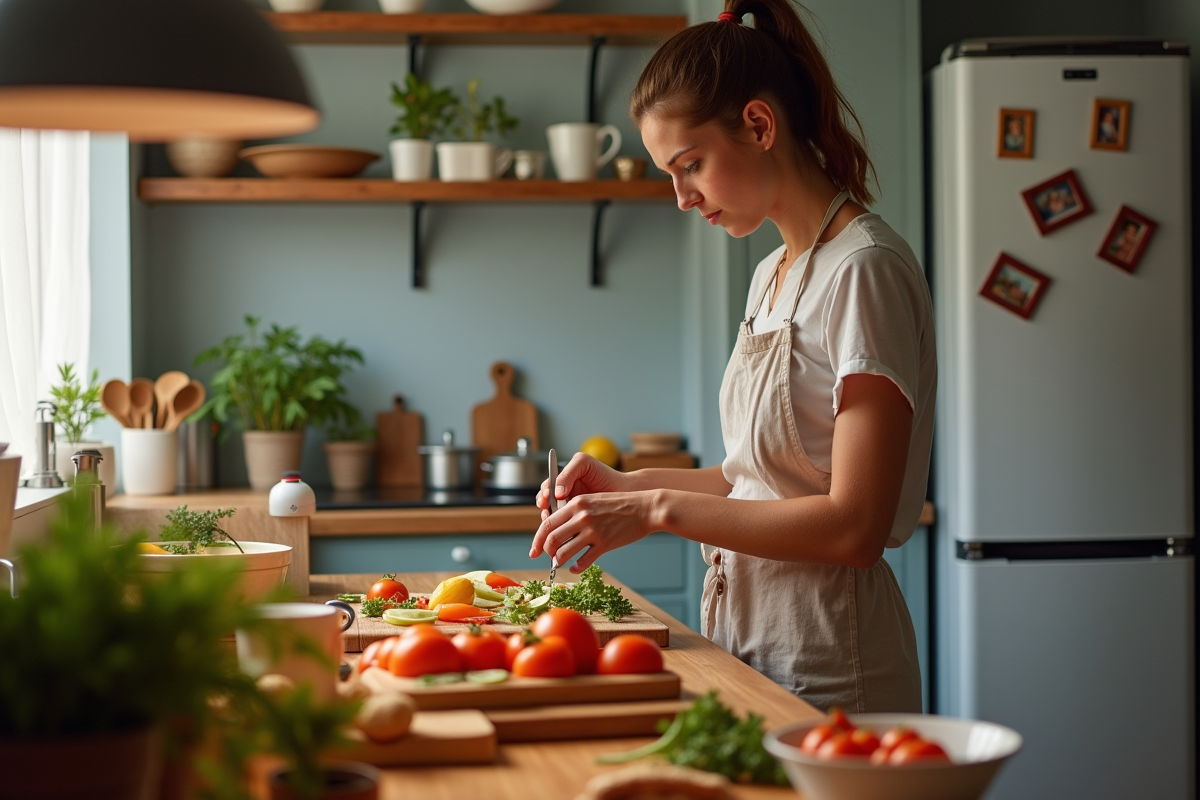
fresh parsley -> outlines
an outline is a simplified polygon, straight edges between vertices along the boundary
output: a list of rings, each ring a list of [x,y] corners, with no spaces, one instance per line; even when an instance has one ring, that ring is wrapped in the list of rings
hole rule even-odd
[[[220,520],[233,516],[237,509],[232,508],[209,511],[189,511],[186,504],[166,514],[167,524],[160,527],[160,545],[169,552],[178,555],[192,554],[204,548],[214,546],[236,546],[238,550],[244,552],[236,540],[220,527]],[[228,541],[217,541],[222,538]]]
[[[363,600],[360,612],[363,617],[376,618],[382,617],[384,610],[392,608],[409,609],[413,609],[417,608],[417,599],[412,597],[402,602],[400,602],[379,597]]]
[[[510,587],[505,594],[503,607],[497,610],[493,620],[506,622],[517,625],[529,625],[546,606],[535,608],[531,606],[529,601],[544,594],[544,584],[538,581],[529,581],[521,587]]]
[[[601,613],[611,621],[617,621],[633,613],[635,609],[630,601],[623,597],[621,588],[604,583],[602,569],[593,563],[580,574],[578,582],[572,587],[554,587],[550,592],[550,605],[554,607],[570,608],[584,614]]]

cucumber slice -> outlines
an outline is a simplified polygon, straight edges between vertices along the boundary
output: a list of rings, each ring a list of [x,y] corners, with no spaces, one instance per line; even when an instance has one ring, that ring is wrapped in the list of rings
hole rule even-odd
[[[474,602],[474,606],[483,609],[488,609],[497,608],[503,606],[503,602],[495,600],[487,599],[477,596]]]
[[[360,593],[343,593],[338,595],[337,594],[337,599],[345,602],[360,603],[364,601],[367,595]]]
[[[550,598],[550,594],[544,594],[529,601],[529,605],[531,609],[535,609],[540,608],[549,604]]]
[[[420,685],[429,686],[445,685],[459,683],[463,682],[465,676],[461,673],[444,673],[442,674],[429,674],[421,676],[418,680]]]
[[[491,574],[491,570],[478,570],[461,575],[475,583],[483,583],[486,587],[486,579],[487,575]]]
[[[502,601],[505,596],[501,593],[490,588],[487,584],[480,580],[477,580],[473,581],[476,597],[492,601]]]
[[[495,684],[507,681],[509,677],[509,671],[502,669],[484,670],[467,672],[465,676],[467,681],[478,684]]]
[[[409,626],[419,624],[431,624],[436,621],[438,616],[436,611],[417,609],[388,609],[383,612],[382,617],[384,621],[397,626]]]

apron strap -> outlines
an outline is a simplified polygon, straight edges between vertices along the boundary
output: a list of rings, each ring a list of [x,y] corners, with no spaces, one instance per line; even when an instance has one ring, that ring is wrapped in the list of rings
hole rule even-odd
[[[841,191],[835,197],[828,208],[822,221],[813,243],[808,251],[798,289],[791,312],[784,322],[783,327],[789,328],[798,309],[799,302],[808,281],[810,273],[810,268],[813,255],[820,239],[836,214],[849,197],[847,192]]]

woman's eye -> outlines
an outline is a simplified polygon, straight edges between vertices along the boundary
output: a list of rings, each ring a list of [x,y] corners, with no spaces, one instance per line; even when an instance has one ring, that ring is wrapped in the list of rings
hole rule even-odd
[[[699,167],[699,161],[694,161],[687,164],[684,168],[684,172],[688,174],[697,174]]]

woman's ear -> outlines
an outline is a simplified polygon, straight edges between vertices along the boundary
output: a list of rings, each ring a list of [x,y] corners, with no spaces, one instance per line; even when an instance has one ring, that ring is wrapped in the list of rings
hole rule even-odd
[[[746,132],[752,137],[753,142],[765,152],[772,148],[778,136],[778,127],[774,112],[768,103],[760,99],[753,99],[748,102],[743,111],[743,121]]]

